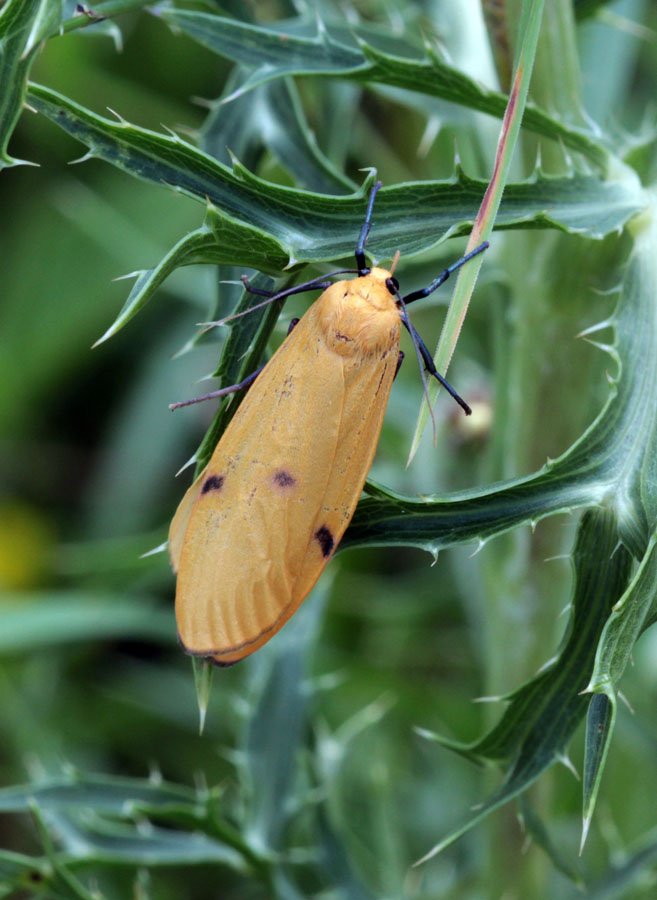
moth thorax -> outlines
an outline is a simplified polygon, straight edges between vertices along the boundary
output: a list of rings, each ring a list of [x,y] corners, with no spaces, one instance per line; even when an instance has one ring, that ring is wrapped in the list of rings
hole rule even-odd
[[[387,351],[399,342],[400,318],[394,299],[385,286],[385,280],[371,276],[335,283],[325,291],[316,304],[319,327],[328,346],[341,356],[349,356],[378,354]],[[378,273],[384,270],[372,270]]]

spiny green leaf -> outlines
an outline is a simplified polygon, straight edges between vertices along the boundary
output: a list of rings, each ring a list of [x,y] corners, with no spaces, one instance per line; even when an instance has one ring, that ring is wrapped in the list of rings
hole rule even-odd
[[[12,158],[7,151],[8,143],[22,111],[26,93],[28,76],[32,63],[45,41],[57,28],[62,18],[62,0],[7,0],[0,9],[0,169],[24,162]]]
[[[252,712],[244,738],[244,755],[252,800],[245,832],[256,847],[279,850],[286,821],[286,801],[293,793],[293,787],[298,774],[298,758],[308,721],[307,698],[304,683],[306,676],[308,650],[313,646],[320,625],[330,583],[330,578],[318,586],[281,634],[282,641],[267,645],[261,657],[261,670],[258,674],[258,701]]]
[[[425,856],[425,860],[441,851],[492,811],[524,791],[544,771],[564,754],[566,746],[583,715],[588,702],[582,692],[586,686],[600,635],[610,611],[626,585],[631,565],[629,553],[618,545],[617,523],[612,512],[602,510],[586,513],[580,524],[574,558],[576,579],[572,604],[572,617],[558,656],[539,674],[508,697],[509,706],[498,724],[480,740],[470,744],[462,744],[434,735],[438,743],[475,760],[506,762],[508,766],[503,782],[484,803],[457,828],[442,840]]]
[[[70,897],[76,900],[102,900],[102,895],[88,890],[69,869],[56,850],[44,815],[33,800],[30,805],[32,816],[36,824],[37,830],[52,870],[52,882],[55,889],[54,896],[59,900]]]
[[[32,103],[89,146],[91,151],[129,172],[183,191],[212,204],[204,227],[182,239],[155,268],[141,273],[119,315],[100,341],[114,334],[141,309],[168,273],[179,264],[232,262],[269,271],[281,270],[289,261],[302,262],[350,256],[361,221],[365,189],[349,197],[327,197],[279,187],[260,180],[236,163],[231,170],[176,137],[167,137],[101,118],[46,89],[32,86]],[[635,179],[604,183],[591,176],[576,175],[562,180],[536,177],[522,185],[508,186],[497,223],[503,227],[548,225],[598,236],[621,226],[644,202]],[[370,251],[378,256],[392,256],[397,249],[410,254],[434,245],[449,235],[467,232],[473,212],[483,196],[486,185],[459,172],[455,180],[441,183],[408,184],[380,192]]]
[[[208,262],[213,261],[220,263],[235,263],[238,259],[242,265],[260,269],[266,272],[278,272],[289,264],[289,255],[284,246],[261,229],[242,223],[226,215],[215,206],[209,205],[206,219],[206,223],[210,228],[217,243],[213,253],[214,260],[204,260]]]
[[[356,184],[338,170],[319,148],[305,116],[294,81],[286,78],[264,84],[228,103],[215,101],[199,135],[200,147],[222,163],[230,164],[232,153],[249,168],[255,168],[258,159],[263,151],[273,154],[294,179],[296,184],[319,193],[350,193],[356,190]],[[225,97],[245,80],[242,70],[238,69],[225,88]]]
[[[243,873],[248,867],[242,855],[231,847],[202,833],[189,831],[182,831],[150,825],[147,829],[140,829],[133,825],[102,818],[89,813],[81,814],[71,812],[66,814],[52,813],[45,814],[49,826],[57,833],[62,849],[56,856],[64,866],[89,862],[143,866],[160,866],[214,864],[224,864]]]
[[[160,17],[218,54],[255,69],[251,78],[235,92],[235,96],[266,81],[288,75],[313,75],[334,76],[404,88],[438,97],[501,118],[506,106],[506,97],[479,84],[442,60],[430,45],[425,46],[424,58],[420,58],[423,48],[397,41],[394,54],[375,45],[376,36],[362,26],[353,29],[359,40],[357,44],[347,30],[330,22],[318,24],[316,34],[307,37],[308,20],[303,18],[278,23],[275,27],[258,26],[202,12],[167,8],[159,11]],[[607,151],[590,133],[561,123],[533,105],[528,105],[523,122],[525,127],[543,136],[562,141],[566,147],[582,154],[604,170],[607,165]],[[396,55],[403,49],[410,55]]]
[[[97,346],[117,333],[143,308],[166,278],[178,267],[196,264],[226,264],[240,258],[245,266],[277,271],[287,264],[289,257],[284,248],[274,239],[261,230],[227,217],[219,210],[209,205],[204,225],[181,239],[154,268],[137,273],[137,280],[116,319],[93,346]]]
[[[367,179],[357,193],[346,196],[328,196],[275,185],[254,175],[234,160],[232,170],[176,136],[166,136],[122,122],[114,122],[99,116],[51,90],[31,84],[29,102],[89,148],[89,155],[107,160],[129,174],[181,191],[206,204],[208,200],[226,216],[226,229],[233,220],[268,234],[295,263],[351,258],[362,221],[367,194],[373,178]],[[560,229],[597,236],[619,229],[646,202],[636,179],[624,173],[618,180],[606,182],[592,176],[575,174],[570,178],[542,178],[538,175],[523,184],[507,186],[496,224],[502,227],[552,226]],[[459,169],[453,179],[440,182],[413,182],[383,189],[378,193],[375,221],[367,248],[374,258],[391,258],[398,249],[404,255],[429,249],[449,236],[467,233],[486,188],[486,182],[467,177]],[[262,253],[259,268],[272,271],[272,259]],[[244,265],[255,264],[252,253],[245,258]],[[217,262],[217,257],[210,254],[207,259],[198,261]]]
[[[580,888],[584,888],[584,881],[581,873],[576,863],[567,857],[554,842],[543,822],[528,799],[527,794],[522,794],[519,800],[519,806],[522,818],[522,822],[527,833],[537,845],[543,849],[556,869],[560,871],[575,884]]]
[[[237,164],[230,169],[178,138],[160,135],[122,123],[111,122],[46,89],[32,86],[31,101],[51,118],[90,147],[90,152],[118,165],[124,171],[185,192],[210,205],[205,225],[183,238],[155,268],[141,272],[121,312],[100,341],[114,334],[142,308],[167,275],[179,265],[228,262],[278,272],[292,260],[297,263],[350,257],[362,218],[367,181],[356,195],[331,197],[280,187],[258,178]],[[527,183],[507,186],[498,218],[499,227],[551,226],[598,237],[621,227],[645,202],[635,178],[604,182],[592,176],[576,174],[567,178],[550,178],[537,173]],[[379,193],[376,217],[369,248],[374,256],[392,256],[397,249],[404,253],[415,253],[435,245],[448,235],[466,233],[471,219],[485,192],[486,183],[468,177],[459,169],[454,179],[444,182],[413,183],[384,189]]]
[[[601,182],[593,176],[574,175],[566,179],[536,174],[524,183],[506,186],[502,210],[497,223],[497,228],[551,227],[596,238],[618,229],[641,208],[644,201],[638,183],[632,179],[625,182]],[[98,341],[96,346],[114,335],[142,309],[163,282],[177,267],[186,265],[233,263],[273,273],[283,270],[293,258],[294,262],[310,262],[312,251],[299,247],[288,248],[277,235],[276,207],[271,208],[268,224],[274,235],[209,205],[204,226],[182,238],[154,268],[140,272],[117,318]],[[469,177],[459,168],[456,180],[396,186],[380,193],[384,200],[379,222],[386,222],[385,216],[392,216],[393,234],[384,239],[378,224],[369,249],[379,245],[382,255],[392,255],[392,245],[405,247],[409,252],[425,249],[452,233],[466,233],[470,224],[463,221],[485,193],[486,183]],[[343,225],[343,212],[338,201],[331,227],[335,237],[335,255],[326,238],[322,252],[327,260],[339,256],[339,247],[353,247],[355,224]],[[253,192],[251,210],[262,204],[263,192]],[[309,219],[313,214],[314,195],[306,195]]]
[[[61,775],[43,778],[31,783],[0,788],[0,811],[4,813],[24,812],[29,810],[30,799],[35,800],[42,811],[65,811],[74,807],[94,809],[98,813],[130,815],[130,811],[134,805],[147,805],[154,808],[184,803],[193,806],[197,801],[196,793],[180,785],[143,779],[124,778],[107,775],[96,776],[70,769]]]
[[[616,687],[630,659],[634,644],[642,632],[651,606],[657,593],[657,538],[653,538],[647,551],[632,581],[614,609],[602,637],[594,671],[589,684],[589,690],[608,692]]]
[[[657,437],[657,308],[653,299],[657,292],[656,225],[649,216],[649,226],[642,232],[625,272],[616,310],[604,327],[614,326],[617,338],[613,347],[605,347],[619,365],[609,399],[596,420],[566,452],[533,475],[489,487],[460,492],[447,497],[418,500],[387,492],[388,500],[380,488],[376,497],[362,500],[340,546],[404,544],[423,548],[435,554],[440,548],[465,541],[483,541],[491,536],[561,511],[604,503],[615,510],[621,539],[637,558],[642,558],[655,527],[655,481],[652,475]],[[649,593],[642,596],[643,609],[638,634],[651,608]],[[636,605],[628,602],[615,620],[619,626],[624,615],[635,615]]]
[[[199,735],[203,734],[205,724],[207,709],[211,691],[213,671],[214,671],[212,664],[206,659],[193,657],[192,662],[199,715]]]
[[[600,693],[593,696],[589,704],[586,726],[585,754],[582,786],[583,798],[583,824],[580,851],[583,849],[594,810],[608,752],[613,734],[616,714],[616,696]]]

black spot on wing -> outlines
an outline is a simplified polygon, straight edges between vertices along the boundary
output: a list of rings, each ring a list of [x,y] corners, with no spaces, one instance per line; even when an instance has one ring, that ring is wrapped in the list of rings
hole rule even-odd
[[[324,524],[316,531],[314,536],[319,543],[322,553],[325,558],[329,556],[334,548],[335,542],[331,532]]]
[[[289,488],[296,484],[296,480],[290,473],[290,472],[284,469],[279,469],[273,474],[272,479],[276,485],[282,488]]]
[[[210,475],[203,484],[201,491],[202,496],[210,491],[217,491],[222,488],[224,481],[224,476],[218,475]]]

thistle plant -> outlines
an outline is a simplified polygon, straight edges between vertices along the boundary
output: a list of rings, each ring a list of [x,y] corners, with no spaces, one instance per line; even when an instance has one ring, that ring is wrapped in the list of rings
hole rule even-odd
[[[173,644],[172,582],[164,557],[136,559],[166,534],[165,511],[157,500],[158,522],[142,517],[120,545],[83,533],[53,550],[59,561],[51,584],[1,612],[0,647],[28,672],[31,653],[46,651],[77,705],[69,660],[83,646],[138,639],[166,648],[129,681],[149,719],[149,751],[122,767],[120,749],[141,721],[108,732],[90,767],[57,737],[75,766],[40,762],[27,784],[15,777],[16,760],[0,793],[0,811],[33,818],[29,841],[11,840],[0,854],[2,897],[26,891],[58,898],[208,896],[308,897],[425,897],[530,896],[648,897],[656,847],[647,788],[654,776],[654,725],[640,709],[634,721],[622,710],[623,684],[637,642],[657,617],[657,249],[655,125],[645,85],[654,83],[655,12],[644,2],[510,0],[507,4],[357,3],[348,14],[336,3],[190,5],[111,0],[85,7],[54,0],[7,0],[0,10],[1,154],[5,182],[16,174],[12,135],[30,111],[83,146],[81,156],[191,204],[196,223],[136,273],[119,312],[107,309],[97,346],[121,345],[144,318],[143,346],[171,312],[168,287],[186,267],[211,266],[210,298],[183,298],[185,331],[176,356],[153,376],[171,385],[184,359],[187,375],[170,401],[189,396],[209,365],[219,388],[244,380],[282,337],[290,305],[279,302],[232,319],[255,304],[239,278],[246,271],[255,287],[282,291],[351,259],[371,184],[382,179],[367,251],[373,261],[402,257],[396,275],[406,288],[426,284],[453,258],[487,238],[492,247],[461,271],[446,309],[447,292],[412,309],[421,333],[443,324],[435,360],[476,410],[469,427],[442,392],[432,392],[439,428],[437,447],[423,431],[429,415],[410,359],[396,383],[376,463],[336,559],[297,615],[269,645],[235,670],[217,672],[209,700],[206,670],[199,671],[207,734],[197,737],[191,671]],[[101,113],[38,75],[61,43],[119,39],[126,14],[138,12],[155,34],[192,48],[222,76],[191,135],[172,121],[159,131],[118,110]],[[221,400],[191,461],[200,472],[242,399],[234,394]],[[186,461],[180,445],[142,427],[142,460],[164,459],[173,473]],[[645,743],[624,773],[607,769],[623,723]],[[194,441],[204,412],[177,412],[172,428]],[[41,759],[46,738],[30,744],[19,716],[11,716],[21,752]],[[176,498],[176,486],[142,474],[150,496]],[[163,747],[174,730],[175,758]],[[144,577],[161,599],[150,603]],[[498,702],[472,708],[472,698]]]

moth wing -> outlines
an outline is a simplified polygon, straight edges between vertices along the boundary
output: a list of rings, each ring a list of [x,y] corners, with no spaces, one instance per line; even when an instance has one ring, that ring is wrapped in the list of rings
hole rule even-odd
[[[186,492],[177,509],[169,529],[168,544],[169,555],[174,574],[178,571],[181,553],[186,532],[194,505],[200,493],[206,471],[204,469]]]
[[[173,522],[175,556],[184,522],[188,522],[179,556],[176,610],[180,639],[189,653],[212,657],[221,665],[236,662],[260,647],[289,619],[315,583],[349,523],[373,458],[397,362],[398,332],[387,351],[375,358],[344,358],[326,346],[316,323],[315,303],[261,373],[224,434],[206,470],[187,493]]]
[[[292,600],[294,612],[313,587],[333,550],[337,547],[352,518],[376,452],[390,391],[397,367],[398,352],[391,352],[375,364],[370,361],[356,369],[344,368],[344,396],[348,400],[342,404],[333,450],[333,460],[330,473],[321,501],[317,506],[307,550],[298,572]],[[321,398],[317,397],[317,404],[321,409]]]

